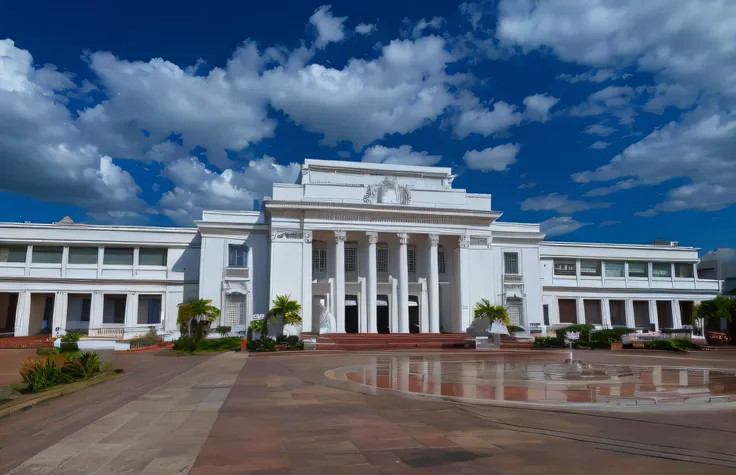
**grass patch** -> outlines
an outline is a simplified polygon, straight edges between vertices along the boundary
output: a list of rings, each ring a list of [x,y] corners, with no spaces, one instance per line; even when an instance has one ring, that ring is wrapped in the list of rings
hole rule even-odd
[[[686,351],[698,350],[700,346],[687,339],[668,339],[666,340],[657,340],[646,342],[644,344],[644,348],[649,349],[672,351],[677,351],[681,352]]]

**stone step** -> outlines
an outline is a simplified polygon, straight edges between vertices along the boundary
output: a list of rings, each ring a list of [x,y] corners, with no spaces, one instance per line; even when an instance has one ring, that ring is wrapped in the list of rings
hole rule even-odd
[[[0,349],[16,349],[31,348],[29,349],[38,348],[50,348],[54,346],[49,335],[31,335],[33,336],[17,337],[6,337],[0,338]]]

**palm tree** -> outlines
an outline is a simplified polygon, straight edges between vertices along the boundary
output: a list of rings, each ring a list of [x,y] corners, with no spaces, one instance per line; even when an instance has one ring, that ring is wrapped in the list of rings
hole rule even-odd
[[[481,299],[476,305],[474,309],[474,319],[484,318],[488,318],[489,322],[492,323],[496,321],[503,324],[507,327],[511,325],[507,309],[501,305],[492,305],[488,299]]]
[[[267,315],[263,327],[262,335],[267,335],[268,330],[267,323],[274,320],[278,317],[282,317],[285,324],[297,324],[302,322],[301,314],[302,306],[296,300],[292,300],[289,295],[278,295],[275,300],[272,301],[272,306]]]
[[[729,322],[731,321],[734,315],[736,315],[736,299],[723,296],[719,296],[714,299],[702,302],[694,307],[694,318],[701,318],[705,320],[716,319],[722,318]]]
[[[179,304],[177,322],[179,326],[181,335],[188,335],[197,343],[206,336],[212,323],[220,316],[220,310],[211,304],[212,300],[204,299],[197,299],[185,303]]]

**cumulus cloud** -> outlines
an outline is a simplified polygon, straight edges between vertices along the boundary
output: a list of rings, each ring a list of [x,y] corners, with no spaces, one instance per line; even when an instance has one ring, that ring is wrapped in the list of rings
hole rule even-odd
[[[610,144],[609,142],[599,141],[595,141],[595,142],[588,147],[588,148],[593,149],[603,149],[607,148]]]
[[[411,146],[407,145],[403,145],[397,148],[390,148],[379,145],[366,149],[362,158],[362,162],[406,165],[429,166],[434,165],[440,161],[442,157],[441,155],[431,155],[425,151],[413,151]]]
[[[610,135],[616,131],[616,129],[611,127],[606,126],[601,124],[592,124],[586,128],[585,133],[592,135],[606,136]]]
[[[455,133],[461,138],[466,137],[472,133],[475,133],[486,136],[499,132],[520,124],[522,120],[522,114],[516,110],[516,106],[511,105],[503,101],[495,102],[491,111],[478,102],[478,100],[474,98],[471,103],[462,108],[462,112],[457,116],[454,128]]]
[[[525,107],[524,116],[525,119],[533,121],[546,122],[548,119],[549,111],[553,106],[559,102],[559,98],[552,97],[546,94],[535,94],[525,98],[523,101]]]
[[[601,83],[610,80],[625,79],[631,76],[631,74],[619,74],[612,69],[593,69],[576,75],[564,74],[560,74],[555,78],[560,79],[573,83],[588,82]]]
[[[207,169],[203,163],[193,157],[180,159],[168,164],[162,172],[162,176],[171,180],[175,185],[174,189],[164,194],[156,206],[177,225],[191,225],[193,220],[201,219],[202,210],[210,209],[217,210],[233,210],[252,209],[255,201],[271,194],[272,183],[295,183],[300,173],[300,164],[294,163],[284,166],[278,165],[272,157],[266,156],[250,162],[249,166],[239,171],[228,169],[220,173]]]
[[[406,17],[404,20],[404,24],[411,27],[409,30],[404,30],[400,33],[405,37],[418,38],[422,36],[426,30],[440,30],[445,23],[445,19],[441,17],[434,17],[429,20],[423,18],[412,26],[412,21]]]
[[[348,17],[334,17],[330,11],[331,5],[323,5],[316,10],[314,14],[310,17],[309,21],[317,30],[318,37],[315,41],[316,48],[323,48],[328,44],[332,42],[341,42],[345,37],[344,28],[343,24]]]
[[[369,35],[375,32],[377,28],[375,24],[371,24],[359,23],[355,28],[355,32],[362,35]]]
[[[538,185],[534,182],[529,182],[527,183],[522,184],[518,186],[517,185],[517,189],[531,189],[536,187]]]
[[[554,236],[566,234],[574,231],[580,228],[592,224],[577,221],[571,217],[567,216],[562,216],[560,217],[554,217],[540,223],[540,230],[548,236]]]
[[[492,171],[503,171],[516,161],[516,156],[520,149],[520,144],[511,143],[489,148],[482,150],[471,150],[466,152],[463,157],[466,164],[469,168],[485,172]]]
[[[635,89],[628,86],[609,86],[592,94],[588,97],[587,101],[573,107],[569,111],[570,115],[582,117],[609,114],[616,116],[622,124],[629,124],[633,122],[635,116],[637,115],[630,102],[639,95],[644,89],[640,88]]]
[[[526,211],[530,210],[537,211],[541,210],[552,211],[556,211],[562,214],[567,214],[599,208],[606,208],[612,206],[614,203],[606,202],[600,202],[600,203],[569,199],[567,195],[556,193],[528,198],[521,203],[521,209]]]
[[[0,190],[55,203],[67,203],[83,207],[102,220],[113,217],[113,213],[128,213],[134,217],[146,211],[146,205],[138,196],[141,190],[128,172],[124,171],[81,134],[63,101],[57,100],[59,92],[78,88],[68,76],[50,67],[36,68],[30,53],[17,47],[12,40],[0,40],[0,134]]]

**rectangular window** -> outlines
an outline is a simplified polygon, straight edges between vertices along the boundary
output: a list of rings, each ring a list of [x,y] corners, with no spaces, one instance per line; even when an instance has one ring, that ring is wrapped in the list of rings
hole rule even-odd
[[[438,246],[438,270],[439,274],[446,274],[446,266],[445,255],[443,246],[439,245],[441,246]]]
[[[312,262],[313,266],[312,271],[315,275],[325,274],[326,270],[326,248],[313,248],[312,253]]]
[[[575,261],[558,260],[554,260],[554,275],[567,276],[576,276],[576,265]]]
[[[663,277],[667,278],[671,277],[671,263],[652,263],[652,277]]]
[[[508,253],[504,253],[504,274],[512,274],[519,275],[518,257],[518,253],[506,252]]]
[[[151,325],[160,324],[161,320],[162,297],[159,295],[139,295],[137,323],[141,325],[149,324]]]
[[[644,262],[629,262],[628,267],[628,271],[629,277],[648,277],[648,263]]]
[[[32,263],[51,264],[61,264],[62,261],[63,247],[38,246],[34,246],[32,254]]]
[[[581,275],[586,276],[601,276],[601,261],[589,260],[581,260]]]
[[[154,266],[165,267],[167,264],[167,257],[168,249],[141,248],[139,251],[139,259],[138,264],[142,266]]]
[[[103,304],[103,324],[116,324],[125,325],[125,316],[127,300],[127,295],[120,295],[109,294],[104,295]]]
[[[389,252],[388,248],[384,247],[378,247],[376,256],[377,262],[377,273],[389,273]]]
[[[0,263],[25,263],[27,254],[27,246],[23,245],[22,246],[16,245],[0,245]]]
[[[229,248],[228,263],[228,267],[247,267],[248,248],[243,245],[236,245],[230,244],[228,250]]]
[[[132,266],[133,262],[134,250],[131,248],[105,248],[104,250],[103,265],[123,265]]]
[[[682,278],[693,278],[693,265],[688,263],[675,263],[675,277]]]
[[[624,276],[625,263],[620,261],[609,261],[605,263],[605,277],[614,277],[614,278],[618,277],[623,278]]]
[[[98,261],[98,248],[86,247],[70,247],[69,249],[68,264],[87,264],[96,265]]]
[[[407,254],[408,274],[416,274],[416,246],[410,244],[407,248]]]
[[[357,247],[348,247],[346,246],[344,251],[345,255],[344,264],[345,272],[352,273],[357,272]]]

